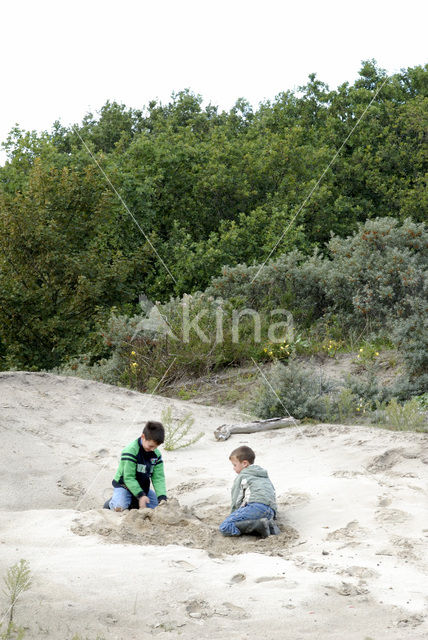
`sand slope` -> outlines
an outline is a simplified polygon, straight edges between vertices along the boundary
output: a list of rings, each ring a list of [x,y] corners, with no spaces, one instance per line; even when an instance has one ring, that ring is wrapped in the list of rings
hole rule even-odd
[[[0,574],[21,557],[30,561],[34,583],[17,606],[16,621],[27,627],[27,638],[71,639],[76,632],[87,639],[201,638],[276,639],[418,640],[427,637],[428,520],[427,515],[428,444],[426,435],[335,425],[321,425],[233,437],[225,442],[216,442],[212,433],[219,424],[240,421],[236,412],[137,393],[89,381],[43,374],[13,372],[0,374]],[[194,430],[206,435],[191,448],[164,453],[170,501],[154,512],[134,511],[117,514],[99,508],[111,492],[111,482],[122,447],[139,435],[146,419],[159,419],[166,406],[172,406],[175,417],[191,412],[195,418]],[[228,458],[231,449],[246,442],[256,450],[258,464],[267,468],[277,489],[281,535],[264,540],[252,538],[225,539],[216,528],[228,510],[230,486],[234,477]]]

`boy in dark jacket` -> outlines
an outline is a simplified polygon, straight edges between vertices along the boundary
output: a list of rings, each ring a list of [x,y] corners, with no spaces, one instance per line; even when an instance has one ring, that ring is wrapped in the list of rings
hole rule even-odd
[[[165,434],[163,425],[159,422],[150,421],[145,424],[142,436],[123,449],[118,469],[112,482],[114,490],[111,500],[104,506],[118,512],[130,508],[132,500],[138,504],[138,508],[155,508],[163,500],[167,500],[165,478],[162,458],[158,446],[164,442]],[[149,487],[152,481],[154,491]]]
[[[225,536],[237,536],[243,533],[249,533],[259,535],[263,538],[267,537],[272,533],[276,534],[280,531],[273,521],[277,509],[275,491],[266,471],[259,466],[254,464],[255,454],[251,447],[241,446],[230,453],[230,459],[234,470],[238,475],[233,484],[231,494],[231,513],[218,528]]]

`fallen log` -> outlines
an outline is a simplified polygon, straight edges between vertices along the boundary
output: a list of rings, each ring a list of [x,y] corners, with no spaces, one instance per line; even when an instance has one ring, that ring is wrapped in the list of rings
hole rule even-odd
[[[286,418],[273,418],[265,420],[256,421],[249,423],[230,425],[225,424],[218,427],[214,432],[215,440],[222,441],[227,440],[232,434],[243,433],[253,433],[283,428],[292,425],[299,424],[299,421],[290,416]]]

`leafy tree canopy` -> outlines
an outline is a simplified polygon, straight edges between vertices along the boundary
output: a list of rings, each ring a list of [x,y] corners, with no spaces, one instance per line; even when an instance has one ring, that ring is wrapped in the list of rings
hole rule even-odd
[[[372,61],[365,61],[354,85],[345,83],[333,91],[314,74],[296,91],[285,91],[254,108],[242,97],[228,113],[212,105],[203,106],[203,97],[186,90],[173,94],[168,105],[153,101],[140,110],[108,101],[96,116],[88,113],[80,124],[67,128],[56,122],[51,130],[39,133],[14,127],[3,144],[9,157],[0,174],[0,366],[51,367],[93,342],[96,353],[96,325],[114,306],[125,312],[136,307],[140,292],[160,300],[205,288],[224,266],[260,262],[296,248],[306,256],[327,243],[332,233],[343,238],[369,219],[386,216],[422,222],[427,214],[426,153],[428,66],[408,69],[390,77]]]

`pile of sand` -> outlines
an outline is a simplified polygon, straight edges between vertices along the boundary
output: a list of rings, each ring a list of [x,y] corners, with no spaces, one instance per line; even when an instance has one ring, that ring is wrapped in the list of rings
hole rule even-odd
[[[336,640],[421,640],[427,637],[428,518],[427,511],[428,448],[426,435],[338,425],[318,425],[236,436],[225,442],[216,442],[212,432],[221,424],[249,420],[231,411],[137,393],[99,383],[45,374],[12,372],[0,374],[0,405],[1,463],[0,576],[21,557],[29,561],[33,577],[32,588],[22,595],[15,612],[16,622],[26,628],[26,638],[70,639],[76,634],[88,639],[198,638],[257,638],[301,640],[308,637]],[[138,436],[147,419],[158,419],[169,405],[177,418],[190,412],[195,420],[194,432],[204,431],[205,437],[187,449],[164,453],[169,501],[154,511],[146,510],[117,513],[100,508],[111,493],[111,483],[122,448]],[[258,464],[267,468],[278,493],[280,535],[261,540],[251,537],[225,538],[218,532],[218,525],[228,512],[230,488],[234,475],[228,457],[231,449],[246,443],[256,450]]]
[[[93,511],[89,514],[79,514],[73,522],[72,531],[81,536],[96,534],[109,543],[128,543],[142,545],[160,545],[164,546],[174,544],[190,548],[205,549],[211,557],[222,557],[233,554],[255,552],[270,555],[284,555],[289,547],[298,537],[297,531],[290,526],[281,525],[281,534],[262,540],[254,536],[244,536],[237,545],[237,540],[225,537],[218,532],[218,523],[228,514],[227,510],[213,509],[197,518],[192,508],[181,507],[177,499],[172,498],[166,503],[161,503],[157,509],[131,510],[119,514],[106,510]]]

